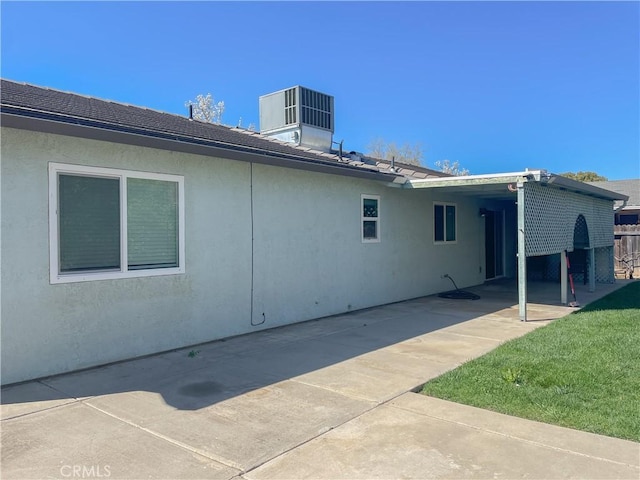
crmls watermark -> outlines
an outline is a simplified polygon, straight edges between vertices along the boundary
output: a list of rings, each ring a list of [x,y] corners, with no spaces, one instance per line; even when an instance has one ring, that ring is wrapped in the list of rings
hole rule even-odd
[[[60,469],[60,474],[66,478],[81,478],[85,479],[92,478],[109,478],[111,475],[111,467],[108,465],[63,465]]]

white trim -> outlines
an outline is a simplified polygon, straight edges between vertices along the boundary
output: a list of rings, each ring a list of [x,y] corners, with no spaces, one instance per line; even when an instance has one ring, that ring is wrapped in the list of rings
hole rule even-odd
[[[49,162],[49,240],[50,262],[50,283],[55,284],[126,278],[173,275],[185,273],[185,232],[184,177],[179,175],[165,174],[79,165],[65,164]],[[95,177],[99,176],[120,179],[120,213],[121,231],[120,238],[121,250],[121,269],[116,271],[85,272],[73,273],[60,273],[59,268],[58,196],[58,177],[60,173],[64,174],[83,175]],[[140,270],[128,270],[127,239],[127,193],[126,178],[136,178],[165,181],[178,183],[178,267]]]
[[[380,208],[381,204],[380,195],[361,194],[360,209],[360,229],[361,239],[362,243],[378,243],[381,241],[380,220]],[[364,202],[365,199],[376,200],[377,202],[377,217],[365,217],[363,212]],[[363,229],[364,221],[372,221],[376,222],[376,238],[365,238]]]
[[[120,175],[120,181],[119,185],[120,189],[120,251],[121,255],[120,259],[120,263],[122,271],[127,271],[128,257],[128,242],[125,240],[128,239],[128,189],[125,181],[123,182],[124,177]]]
[[[489,185],[522,184],[526,182],[538,182],[582,194],[610,200],[628,200],[628,196],[623,194],[590,184],[578,181],[542,170],[526,170],[522,172],[513,172],[494,174],[490,174],[459,176],[427,178],[423,179],[411,179],[404,184],[405,188],[426,188],[449,187],[477,187],[483,185]]]
[[[547,173],[546,170],[526,170],[528,171],[498,173],[494,174],[484,174],[460,176],[441,177],[420,179],[412,179],[411,184],[430,183],[441,181],[446,181],[452,184],[460,183],[464,183],[465,181],[479,179],[501,179],[501,180],[514,178],[531,176],[534,178],[539,178]]]
[[[433,218],[433,243],[436,245],[447,245],[456,244],[458,240],[458,209],[456,203],[437,201],[433,201],[433,207],[439,205],[444,207],[443,216],[444,223],[443,226],[443,230],[444,240],[436,240],[435,237],[435,212]],[[455,240],[450,241],[446,240],[447,229],[446,208],[448,206],[453,206],[455,209],[455,217],[454,226]],[[434,212],[435,208],[431,211]]]
[[[48,175],[49,185],[49,259],[50,283],[59,283],[53,280],[58,277],[53,273],[58,271],[59,258],[58,247],[58,211],[57,207],[58,203],[57,186],[57,173],[55,167],[58,164],[49,163]]]

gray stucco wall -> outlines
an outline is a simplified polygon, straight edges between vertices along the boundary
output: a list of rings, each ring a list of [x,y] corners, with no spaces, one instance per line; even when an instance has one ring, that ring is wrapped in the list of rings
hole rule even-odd
[[[435,195],[429,191],[406,191],[376,182],[116,144],[2,128],[2,255],[1,259],[2,383],[6,384],[87,367],[240,334],[433,293],[452,288],[441,274],[451,274],[461,288],[484,281],[483,225],[473,200]],[[49,277],[48,162],[78,164],[185,176],[186,274],[179,275],[93,281],[50,285]],[[458,204],[458,242],[450,245],[433,245],[433,201],[449,201]],[[361,243],[360,194],[380,195],[381,243]]]

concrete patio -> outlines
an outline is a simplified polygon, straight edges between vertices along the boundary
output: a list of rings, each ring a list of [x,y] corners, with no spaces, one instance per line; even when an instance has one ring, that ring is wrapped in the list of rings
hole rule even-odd
[[[637,479],[640,475],[640,446],[636,443],[552,426],[442,401],[413,393],[424,382],[496,347],[500,343],[527,333],[576,309],[560,305],[558,284],[532,283],[529,290],[529,323],[518,322],[517,294],[513,284],[494,283],[470,289],[483,297],[478,301],[442,299],[432,296],[260,332],[134,360],[6,387],[2,391],[2,478],[170,478],[253,479],[350,478],[550,478]],[[578,286],[578,299],[582,306],[628,283],[620,280],[615,285],[599,285],[593,294]]]

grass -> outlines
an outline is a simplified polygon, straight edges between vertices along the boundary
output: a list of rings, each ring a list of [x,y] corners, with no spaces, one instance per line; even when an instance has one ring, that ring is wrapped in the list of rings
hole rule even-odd
[[[533,420],[640,442],[640,282],[634,282],[591,304],[546,326],[506,343],[489,353],[435,379],[424,385],[422,392],[427,395]]]

